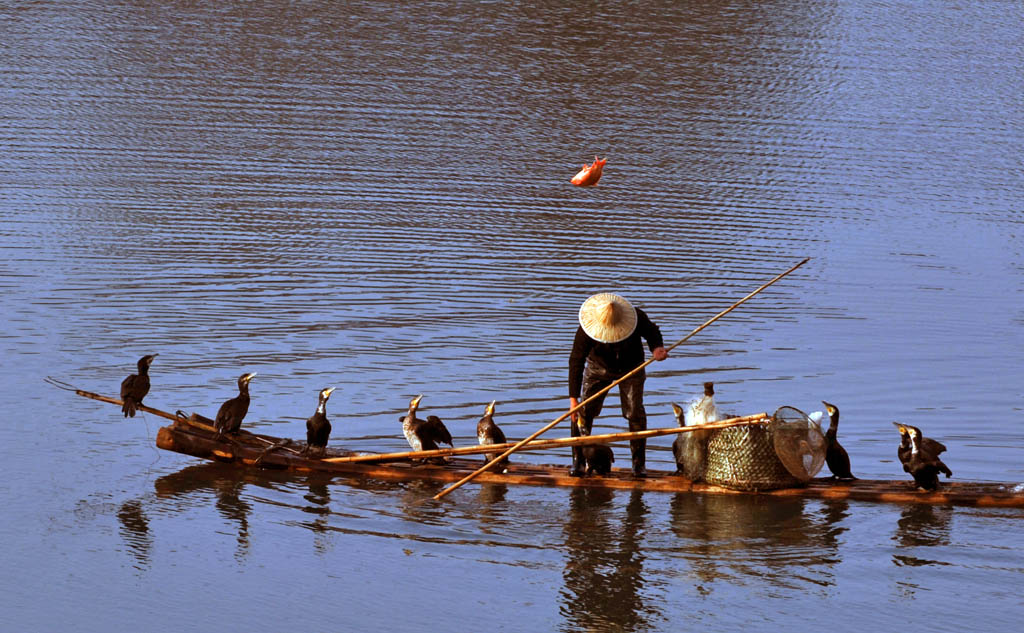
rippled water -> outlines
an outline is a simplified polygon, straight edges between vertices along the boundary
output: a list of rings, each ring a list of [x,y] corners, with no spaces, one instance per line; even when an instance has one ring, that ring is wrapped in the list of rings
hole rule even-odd
[[[671,407],[714,379],[722,407],[742,414],[835,401],[842,411],[841,437],[861,478],[901,478],[892,419],[914,424],[949,445],[948,462],[958,480],[1024,481],[1024,238],[1022,6],[1011,2],[616,3],[591,7],[474,3],[81,3],[27,2],[0,8],[0,261],[3,439],[8,450],[3,537],[9,569],[1,603],[5,622],[23,630],[118,630],[131,621],[144,630],[464,628],[565,631],[826,626],[838,630],[918,622],[932,630],[995,629],[1020,620],[1024,554],[1019,511],[468,486],[435,504],[433,485],[253,474],[155,450],[156,417],[124,420],[115,408],[58,391],[41,382],[47,374],[111,395],[140,355],[157,352],[150,406],[213,413],[243,371],[257,371],[248,427],[299,438],[321,387],[338,386],[329,406],[336,444],[367,450],[402,450],[396,416],[416,393],[466,445],[487,402],[498,399],[498,421],[510,437],[522,437],[564,412],[566,363],[579,302],[598,290],[620,291],[652,315],[671,342],[804,256],[811,262],[649,368],[646,401],[652,427],[672,424]],[[576,189],[567,180],[596,154],[609,159],[598,188]],[[670,439],[648,450],[653,467],[668,468]],[[623,428],[612,406],[596,426]],[[566,454],[546,453],[520,459],[567,463]]]

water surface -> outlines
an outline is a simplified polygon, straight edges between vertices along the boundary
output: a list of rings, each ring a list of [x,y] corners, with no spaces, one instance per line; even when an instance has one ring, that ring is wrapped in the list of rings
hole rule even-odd
[[[671,342],[804,256],[811,262],[649,368],[646,401],[652,427],[672,424],[671,403],[685,401],[714,379],[721,407],[741,414],[834,402],[842,411],[841,437],[861,478],[901,478],[893,419],[917,425],[947,445],[956,480],[1024,482],[1024,256],[1020,4],[951,2],[612,4],[581,12],[570,7],[471,3],[262,3],[34,2],[0,9],[3,116],[0,120],[0,342],[8,465],[3,614],[12,627],[114,631],[133,621],[143,630],[281,629],[460,628],[493,612],[498,630],[658,630],[822,626],[824,607],[837,630],[925,621],[936,631],[1006,627],[1024,615],[1018,592],[1024,566],[1019,511],[468,486],[435,504],[435,485],[253,474],[155,450],[156,417],[122,418],[116,408],[63,393],[41,382],[46,374],[111,395],[142,354],[158,352],[148,405],[213,414],[243,372],[256,371],[249,428],[299,438],[321,388],[338,386],[329,406],[336,445],[382,451],[404,448],[396,417],[414,395],[445,420],[459,444],[474,443],[475,422],[492,399],[506,435],[521,438],[564,412],[566,366],[578,305],[595,291],[619,291],[651,314]],[[576,189],[567,180],[596,154],[609,159],[599,187]],[[669,468],[671,440],[660,439],[648,451],[652,467]],[[598,429],[623,429],[613,400]],[[551,452],[521,459],[567,464],[568,456]]]

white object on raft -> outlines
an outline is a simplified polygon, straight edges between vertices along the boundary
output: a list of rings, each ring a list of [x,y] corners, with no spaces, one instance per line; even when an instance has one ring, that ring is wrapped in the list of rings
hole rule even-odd
[[[724,419],[715,402],[713,393],[696,397],[689,402],[686,417],[687,426],[704,424],[718,421]]]

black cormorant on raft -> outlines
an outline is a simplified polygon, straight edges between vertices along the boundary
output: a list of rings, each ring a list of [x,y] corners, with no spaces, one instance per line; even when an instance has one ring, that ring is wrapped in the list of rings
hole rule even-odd
[[[939,486],[938,473],[943,472],[947,478],[952,477],[952,472],[938,456],[947,449],[943,444],[933,439],[924,437],[921,431],[916,427],[893,422],[901,434],[901,443],[897,451],[897,455],[905,471],[911,474],[918,488],[925,491],[936,491]]]
[[[248,411],[250,400],[248,388],[249,382],[258,374],[254,373],[248,373],[240,376],[237,383],[239,391],[239,395],[224,402],[219,409],[214,421],[214,425],[219,433],[237,434]]]
[[[602,444],[594,444],[581,446],[581,454],[583,461],[584,475],[589,476],[595,473],[602,476],[606,476],[610,474],[614,460],[614,453],[610,447]],[[586,430],[582,416],[579,416],[575,422],[580,437],[591,435]],[[570,468],[570,477],[573,472]]]
[[[414,451],[435,450],[439,448],[438,444],[443,443],[453,446],[451,434],[440,419],[436,416],[432,415],[425,420],[418,418],[416,414],[419,404],[423,397],[422,393],[411,400],[407,414],[399,419],[403,425],[403,432],[410,446]],[[444,462],[444,458],[436,458],[435,462]]]
[[[507,442],[505,435],[494,421],[493,416],[495,409],[496,401],[492,401],[487,407],[483,416],[479,421],[477,427],[477,437],[480,445],[486,445],[503,444]],[[507,471],[509,463],[508,457],[506,457],[496,466],[503,471]],[[499,456],[500,452],[491,453],[485,454],[485,461],[489,462]]]
[[[826,454],[825,461],[833,477],[840,480],[852,480],[857,478],[852,475],[850,459],[847,452],[838,441],[837,436],[840,411],[835,405],[822,401],[830,418],[830,424],[825,434],[826,446]]]
[[[307,445],[305,450],[306,454],[316,451],[322,456],[325,451],[332,428],[326,414],[326,405],[331,393],[336,389],[332,387],[321,390],[319,394],[318,406],[315,412],[306,422],[307,434]]]
[[[148,393],[150,388],[150,382],[148,370],[157,354],[143,356],[137,362],[137,374],[132,374],[126,377],[121,383],[120,396],[123,402],[122,411],[125,417],[134,417],[144,398]]]

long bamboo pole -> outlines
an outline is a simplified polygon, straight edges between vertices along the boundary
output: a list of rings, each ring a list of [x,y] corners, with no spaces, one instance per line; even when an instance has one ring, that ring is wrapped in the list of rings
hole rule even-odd
[[[141,411],[148,412],[160,417],[176,422],[182,422],[200,429],[213,433],[218,431],[213,425],[213,421],[198,414],[194,413],[188,416],[178,413],[173,414],[140,404],[135,407]],[[112,404],[123,407],[123,401],[115,398],[80,389],[51,377],[46,377],[45,382],[62,389],[73,392],[80,396],[95,400]],[[256,440],[272,446],[274,442],[255,434],[251,434]],[[284,445],[278,448],[297,454],[301,453]]]
[[[679,427],[670,427],[632,432],[625,432],[532,441],[518,450],[523,451],[540,450],[570,446],[611,443],[705,430],[712,430],[761,423],[769,417],[766,412],[756,414],[732,418],[702,425]],[[507,449],[516,445],[513,441],[500,444],[482,445],[419,451],[411,451],[326,458],[319,461],[335,463],[370,462],[382,462],[414,459],[485,454]]]
[[[117,405],[118,406],[123,406],[123,401],[118,399],[105,396],[92,392],[72,387],[54,379],[49,379],[45,381],[64,390],[74,391],[77,395],[99,401]],[[151,413],[159,417],[174,421],[179,421],[184,419],[177,415],[165,412],[139,403],[135,408],[138,410]]]
[[[651,357],[637,367],[561,415],[551,422],[514,445],[477,470],[435,495],[433,500],[439,500],[492,467],[494,463],[508,456],[573,414],[577,412],[590,402],[604,394],[623,381],[631,377],[655,360]],[[807,262],[811,258],[807,257],[773,278],[703,323],[681,339],[665,350],[671,351],[690,338],[768,287],[785,277]]]

